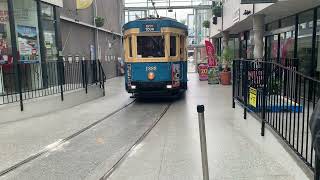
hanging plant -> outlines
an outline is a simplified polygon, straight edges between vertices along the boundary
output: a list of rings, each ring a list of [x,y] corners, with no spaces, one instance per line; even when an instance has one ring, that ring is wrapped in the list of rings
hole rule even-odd
[[[95,23],[96,27],[103,27],[104,25],[104,20],[105,22],[104,18],[100,17],[95,17]]]
[[[210,28],[210,22],[207,20],[205,20],[202,25],[203,25],[204,28]]]
[[[220,3],[216,3],[216,5],[215,3],[212,9],[213,16],[214,15],[217,17],[221,17],[222,15],[222,4]]]

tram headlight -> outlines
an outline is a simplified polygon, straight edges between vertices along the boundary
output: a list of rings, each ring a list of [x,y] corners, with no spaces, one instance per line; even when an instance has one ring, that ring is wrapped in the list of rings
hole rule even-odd
[[[135,85],[131,85],[131,89],[135,90],[136,88],[136,86]]]
[[[154,80],[155,78],[155,74],[153,72],[149,72],[147,76],[149,80]]]
[[[168,89],[172,89],[172,85],[167,85],[166,88]]]

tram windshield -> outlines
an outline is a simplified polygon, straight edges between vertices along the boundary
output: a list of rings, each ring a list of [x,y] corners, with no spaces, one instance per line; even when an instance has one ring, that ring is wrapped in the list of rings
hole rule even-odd
[[[137,53],[138,57],[146,58],[151,57],[165,57],[165,40],[163,36],[138,36],[137,39]]]

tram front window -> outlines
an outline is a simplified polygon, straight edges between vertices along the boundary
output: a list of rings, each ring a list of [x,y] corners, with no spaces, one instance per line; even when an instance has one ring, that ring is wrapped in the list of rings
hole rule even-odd
[[[165,57],[164,44],[165,40],[164,37],[160,36],[138,36],[137,39],[137,50],[138,58],[140,57],[144,58],[153,57]]]

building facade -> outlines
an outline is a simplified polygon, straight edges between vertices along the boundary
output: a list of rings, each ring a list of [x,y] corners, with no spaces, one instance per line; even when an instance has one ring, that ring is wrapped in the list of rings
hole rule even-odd
[[[85,9],[76,10],[76,0],[65,0],[63,3],[63,7],[60,14],[61,22],[62,46],[64,60],[69,61],[77,61],[80,59],[98,59],[102,62],[107,78],[109,78],[117,76],[118,60],[122,59],[122,45],[121,27],[123,23],[123,16],[122,14],[123,4],[122,0],[95,0],[91,6]],[[95,17],[100,17],[104,19],[104,26],[96,28],[95,24]]]
[[[123,6],[122,0],[95,0],[92,5],[85,9],[79,10],[76,9],[76,0],[0,0],[0,95],[16,93],[17,89],[16,81],[21,81],[22,90],[26,85],[28,90],[41,89],[47,87],[51,81],[54,85],[58,83],[58,78],[52,79],[48,79],[48,77],[57,77],[57,66],[53,63],[45,64],[59,60],[64,61],[75,62],[81,60],[90,60],[99,59],[102,63],[107,78],[111,78],[117,76],[118,72],[118,63],[122,56],[121,33],[122,16],[121,13]],[[22,69],[18,80],[16,70],[14,64],[24,64],[26,68]],[[96,17],[104,18],[104,24],[100,27],[96,27],[95,22]]]
[[[218,17],[216,25],[211,26],[210,35],[218,50],[218,55],[221,55],[224,47],[228,46],[232,51],[235,58],[263,58],[280,62],[284,59],[290,59],[297,58],[299,71],[307,75],[320,78],[320,5],[320,1],[316,0],[304,0],[306,1],[296,0],[280,1],[275,3],[253,4],[241,4],[241,0],[224,0],[222,3],[222,17]]]

